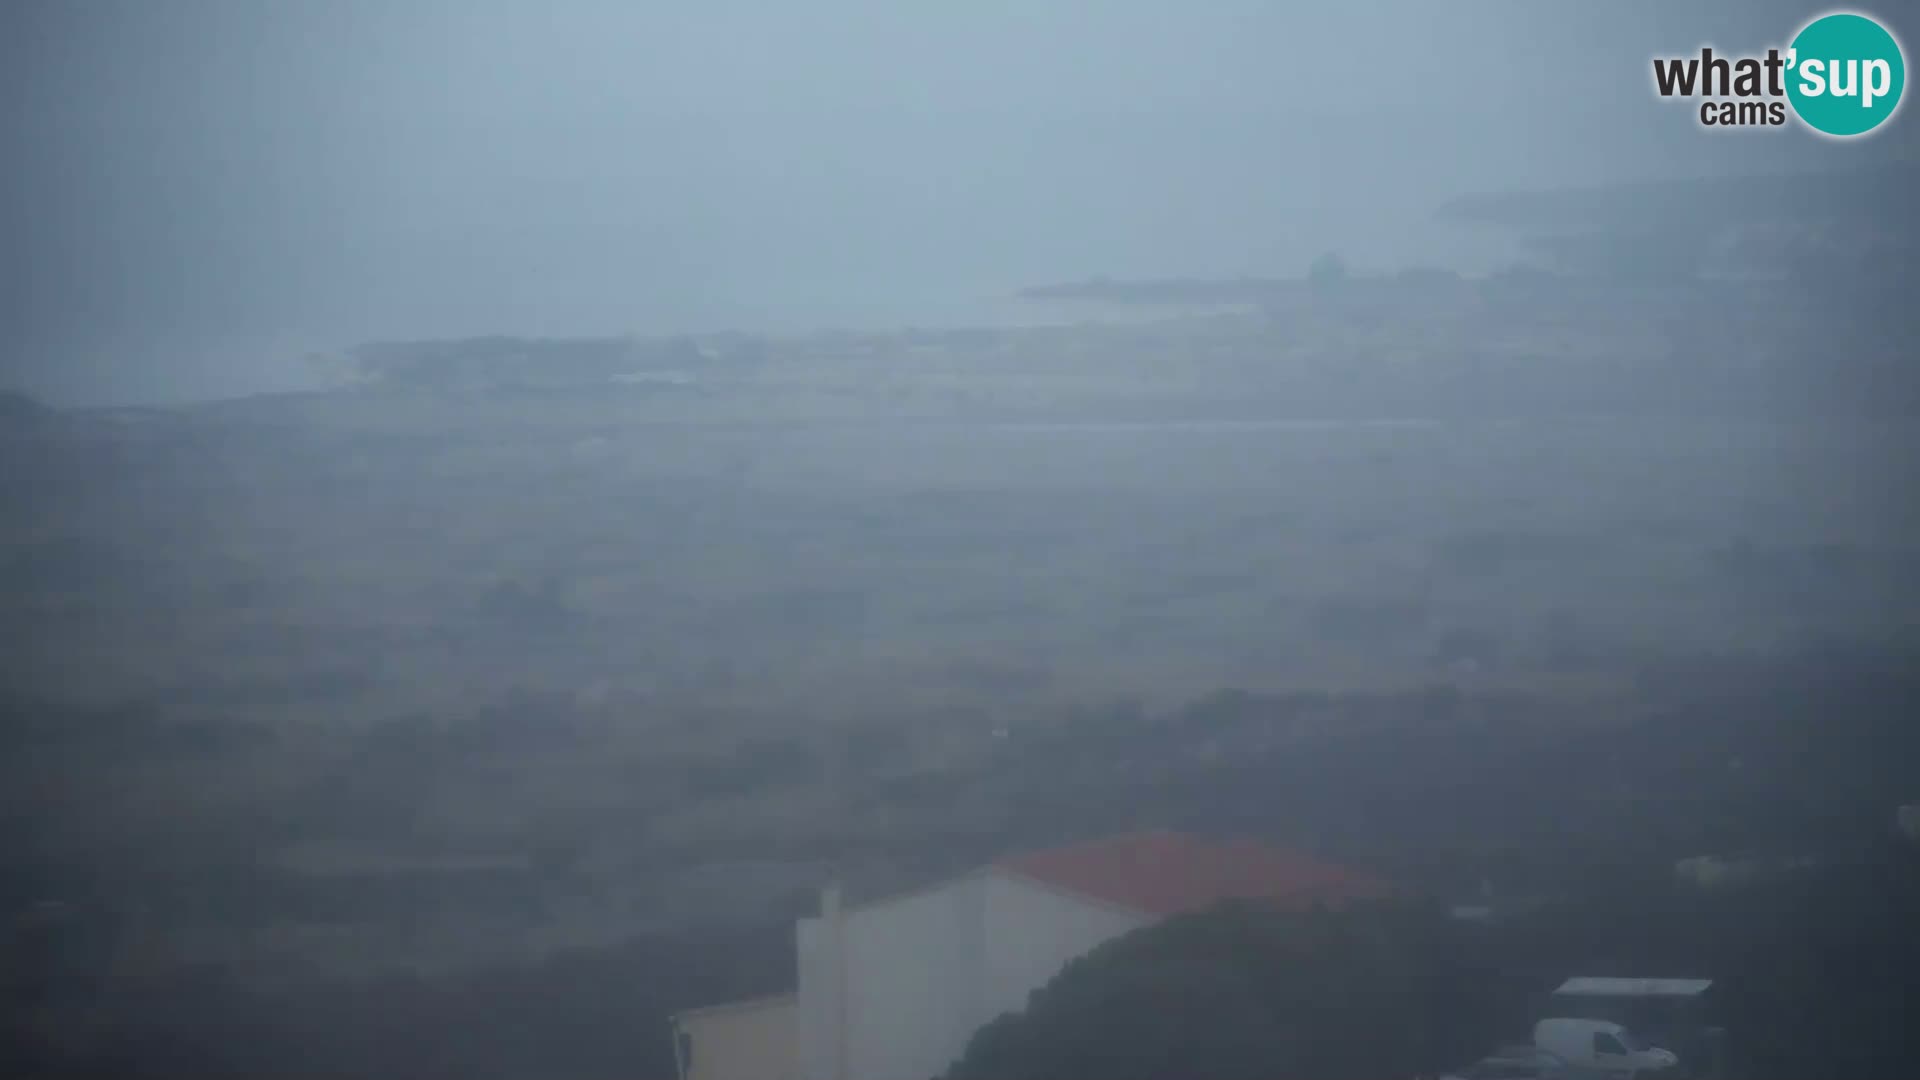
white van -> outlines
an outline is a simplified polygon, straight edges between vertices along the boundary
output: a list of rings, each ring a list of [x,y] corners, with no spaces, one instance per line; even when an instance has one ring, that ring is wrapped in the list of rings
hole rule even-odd
[[[1641,1077],[1674,1067],[1679,1061],[1672,1052],[1646,1043],[1621,1024],[1597,1019],[1554,1018],[1539,1021],[1534,1028],[1534,1045],[1586,1072],[1613,1078]]]

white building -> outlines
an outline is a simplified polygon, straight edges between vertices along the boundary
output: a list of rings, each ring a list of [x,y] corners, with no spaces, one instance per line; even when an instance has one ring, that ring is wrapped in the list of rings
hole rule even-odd
[[[1383,895],[1390,887],[1377,878],[1257,844],[1209,842],[1170,832],[1130,835],[1003,860],[959,878],[910,893],[856,905],[844,905],[836,888],[825,891],[821,916],[800,920],[796,930],[798,988],[794,1027],[797,1080],[927,1080],[944,1072],[961,1054],[975,1029],[1005,1012],[1018,1010],[1069,961],[1110,939],[1164,917],[1231,899],[1264,899],[1296,906]],[[725,1078],[705,1073],[702,1080],[755,1080],[747,1075]],[[703,1053],[696,1036],[693,1059]]]

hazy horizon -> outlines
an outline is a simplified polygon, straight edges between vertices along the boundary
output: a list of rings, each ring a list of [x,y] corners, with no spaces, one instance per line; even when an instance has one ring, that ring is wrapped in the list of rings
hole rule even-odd
[[[1717,136],[1651,98],[1642,67],[1653,50],[1774,42],[1805,14],[1786,4],[1686,8],[1634,3],[1581,12],[1505,1],[1442,14],[1401,2],[1320,11],[1291,5],[1052,4],[1040,12],[1004,3],[913,14],[861,0],[807,6],[572,3],[555,15],[510,3],[274,6],[208,1],[171,6],[16,4],[6,12],[7,143],[6,382],[61,403],[177,400],[272,389],[298,381],[298,356],[376,338],[852,328],[985,321],[1021,286],[1086,277],[1293,275],[1326,249],[1365,267],[1431,263],[1478,271],[1501,260],[1497,238],[1433,219],[1437,204],[1467,192],[1852,164],[1898,152],[1892,137],[1839,148],[1796,131]]]

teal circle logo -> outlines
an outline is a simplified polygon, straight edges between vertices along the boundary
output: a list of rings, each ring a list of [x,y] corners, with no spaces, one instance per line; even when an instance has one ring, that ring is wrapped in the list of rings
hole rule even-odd
[[[1904,61],[1899,45],[1890,32],[1869,17],[1851,13],[1833,13],[1814,20],[1801,30],[1790,45],[1788,97],[1797,115],[1812,128],[1829,136],[1848,137],[1865,134],[1885,122],[1897,110],[1904,86]]]

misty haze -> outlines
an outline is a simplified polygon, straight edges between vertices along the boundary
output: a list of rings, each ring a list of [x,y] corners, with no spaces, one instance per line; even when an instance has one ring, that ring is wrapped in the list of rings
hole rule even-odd
[[[1776,47],[1818,12],[1789,4],[1013,3],[314,2],[21,2],[0,13],[0,582],[0,1066],[10,1077],[624,1077],[634,1080],[1073,1080],[1896,1076],[1911,1066],[1920,982],[1920,403],[1916,120],[1832,141],[1802,127],[1718,132],[1654,90],[1650,57]]]

